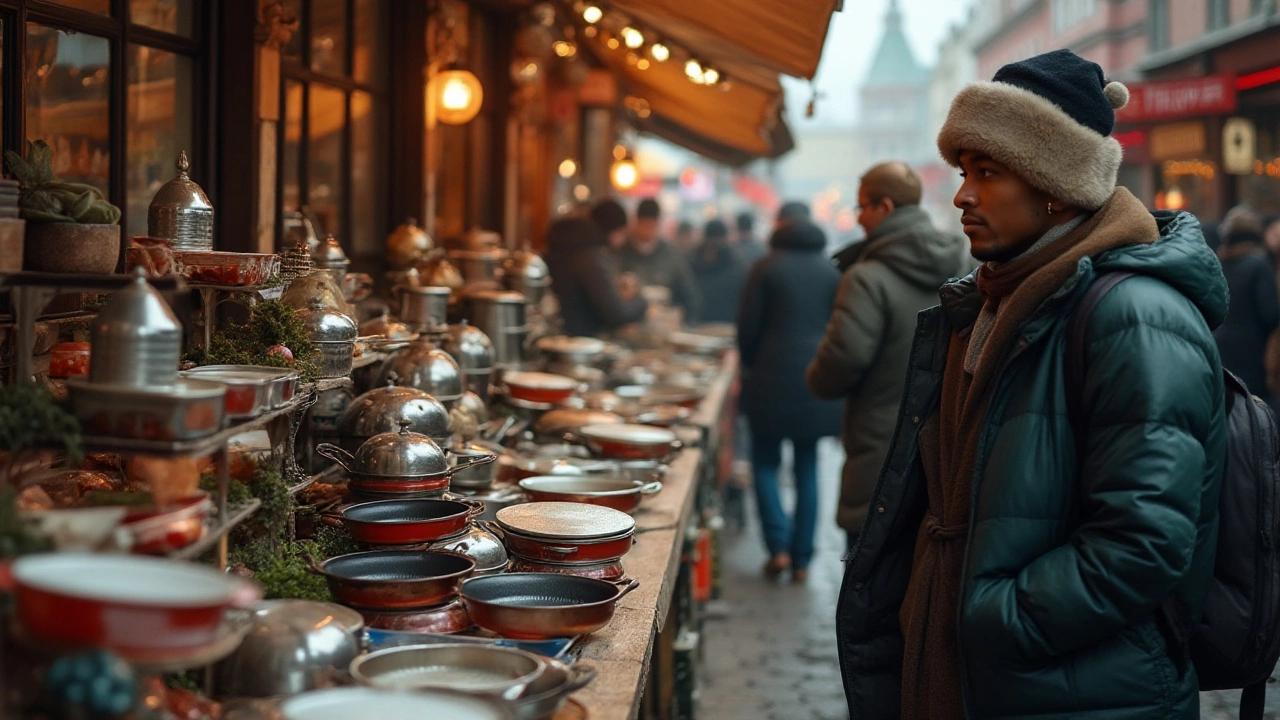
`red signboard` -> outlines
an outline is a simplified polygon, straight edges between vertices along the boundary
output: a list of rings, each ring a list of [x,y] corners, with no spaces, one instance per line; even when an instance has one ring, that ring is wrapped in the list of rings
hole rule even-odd
[[[1130,99],[1126,107],[1116,113],[1116,121],[1129,123],[1167,120],[1186,117],[1233,113],[1237,106],[1234,76],[1227,74],[1219,74],[1190,79],[1134,83],[1129,85]]]

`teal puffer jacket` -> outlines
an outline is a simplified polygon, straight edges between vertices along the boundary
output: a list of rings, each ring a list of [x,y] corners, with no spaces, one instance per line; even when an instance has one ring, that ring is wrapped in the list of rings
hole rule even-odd
[[[1187,213],[1156,213],[1161,238],[1154,244],[1127,246],[1080,263],[1078,272],[1029,319],[993,394],[980,443],[957,626],[968,720],[1067,718],[1145,720],[1198,717],[1197,681],[1193,669],[1179,676],[1154,616],[1165,598],[1177,595],[1198,618],[1212,569],[1217,530],[1217,500],[1224,454],[1224,391],[1218,354],[1210,329],[1222,322],[1229,300],[1219,261],[1205,244],[1196,219]],[[915,539],[925,506],[925,482],[917,453],[916,430],[936,405],[949,335],[972,324],[982,304],[972,276],[942,288],[943,306],[921,313],[896,434],[858,544],[848,558],[837,618],[841,662],[852,719],[897,719],[903,652],[897,613],[910,575]],[[1098,271],[1135,272],[1102,300],[1087,323],[1087,375],[1082,406],[1089,417],[1082,450],[1067,413],[1064,364],[1068,318]]]

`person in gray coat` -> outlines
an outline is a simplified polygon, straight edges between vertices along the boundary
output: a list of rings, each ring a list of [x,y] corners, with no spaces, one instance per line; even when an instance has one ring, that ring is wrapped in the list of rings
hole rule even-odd
[[[622,270],[636,274],[642,284],[667,287],[671,293],[672,304],[683,310],[685,323],[692,324],[700,320],[701,296],[694,277],[689,260],[684,253],[661,237],[658,230],[660,207],[654,198],[646,198],[638,204],[630,242],[621,252]]]
[[[742,407],[750,427],[753,484],[765,542],[770,558],[764,573],[773,578],[790,568],[793,581],[805,582],[813,554],[818,504],[817,471],[817,440],[839,433],[840,405],[816,398],[805,388],[805,368],[820,342],[839,282],[838,273],[822,254],[827,240],[821,229],[808,222],[796,221],[781,225],[772,235],[770,252],[753,266],[744,289],[736,323],[742,375]],[[797,504],[791,516],[782,507],[778,486],[782,441],[792,441]]]
[[[847,532],[849,547],[857,540],[880,469],[885,459],[899,406],[918,312],[938,304],[938,288],[951,278],[966,274],[971,268],[964,238],[935,230],[927,213],[919,205],[923,189],[918,175],[903,163],[892,162],[874,166],[860,179],[858,220],[868,236],[834,256],[842,275],[833,310],[823,338],[806,372],[807,387],[816,397],[845,400],[842,439],[846,455],[836,522]]]

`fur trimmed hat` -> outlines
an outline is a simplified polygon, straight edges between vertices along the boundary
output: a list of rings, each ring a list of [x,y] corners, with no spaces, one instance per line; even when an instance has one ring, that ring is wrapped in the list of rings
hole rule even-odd
[[[1114,191],[1122,154],[1121,145],[1111,137],[1116,111],[1127,104],[1129,93],[1124,84],[1106,81],[1101,66],[1062,49],[1003,66],[989,82],[972,82],[955,97],[937,140],[940,154],[950,165],[958,167],[962,150],[981,152],[1011,169],[1028,183],[1070,206],[1093,211],[1105,204]]]

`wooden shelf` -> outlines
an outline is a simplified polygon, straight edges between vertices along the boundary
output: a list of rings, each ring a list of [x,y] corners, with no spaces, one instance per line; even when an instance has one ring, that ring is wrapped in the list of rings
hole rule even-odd
[[[306,407],[307,393],[303,392],[298,394],[286,405],[249,420],[229,426],[207,437],[190,440],[172,441],[161,441],[95,436],[84,436],[83,447],[89,452],[112,452],[145,454],[167,456],[199,456],[211,454],[225,447],[229,440],[239,434],[265,428],[272,421]]]

